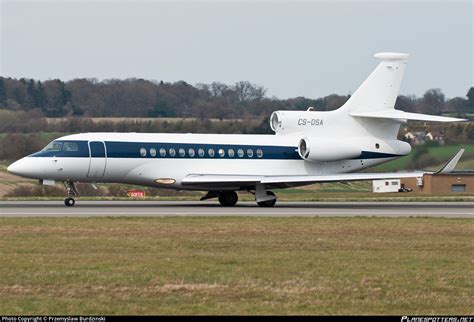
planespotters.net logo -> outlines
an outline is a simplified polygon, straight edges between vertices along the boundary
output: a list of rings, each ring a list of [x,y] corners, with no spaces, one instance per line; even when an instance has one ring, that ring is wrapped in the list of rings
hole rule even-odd
[[[474,317],[470,316],[471,317],[439,317],[435,316],[425,317],[415,316],[417,317],[402,316],[401,321],[402,322],[474,322]]]

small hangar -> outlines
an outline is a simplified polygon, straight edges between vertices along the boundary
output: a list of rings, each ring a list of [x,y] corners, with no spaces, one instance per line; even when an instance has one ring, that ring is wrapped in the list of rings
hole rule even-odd
[[[474,193],[474,171],[455,171],[448,173],[425,173],[423,177],[415,178],[403,178],[400,182],[401,186],[410,189],[414,192],[428,194],[437,194],[460,193]]]

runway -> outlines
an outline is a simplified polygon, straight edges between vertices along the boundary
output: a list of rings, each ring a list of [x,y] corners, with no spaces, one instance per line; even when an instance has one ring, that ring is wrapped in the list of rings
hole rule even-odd
[[[359,216],[396,217],[425,216],[429,217],[474,218],[474,202],[278,202],[274,208],[265,208],[259,207],[253,202],[241,202],[235,207],[221,207],[218,202],[210,201],[205,202],[193,201],[84,201],[78,200],[75,207],[65,207],[62,201],[0,201],[0,217],[93,217],[116,216],[154,216],[158,217],[173,216],[252,216],[285,217],[344,216],[352,217]]]

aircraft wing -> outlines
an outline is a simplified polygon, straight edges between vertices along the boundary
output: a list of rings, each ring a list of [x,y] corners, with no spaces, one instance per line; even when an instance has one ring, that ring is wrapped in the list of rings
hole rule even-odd
[[[308,176],[270,176],[264,177],[260,182],[264,184],[283,183],[311,183],[334,182],[361,181],[366,180],[389,179],[394,179],[416,177],[422,177],[424,172],[420,171],[414,172],[376,173],[349,173],[328,175]]]
[[[269,187],[278,188],[306,185],[315,183],[360,181],[367,180],[390,179],[411,178],[422,177],[424,173],[433,173],[425,171],[413,171],[411,172],[372,173],[345,173],[325,175],[308,175],[286,176],[256,175],[240,175],[196,174],[191,174],[187,176],[182,180],[182,184],[186,186],[191,186],[207,188],[221,188],[225,187],[240,188],[249,188],[259,183]],[[435,173],[443,174],[452,172],[463,154],[464,149],[461,149],[437,171]]]
[[[326,175],[296,176],[273,176],[219,175],[194,174],[186,176],[182,181],[183,186],[216,187],[240,187],[253,186],[258,183],[275,187],[287,187],[327,182],[341,182],[384,179],[394,179],[416,177],[422,177],[425,172],[419,171],[413,172],[376,173],[347,173]]]

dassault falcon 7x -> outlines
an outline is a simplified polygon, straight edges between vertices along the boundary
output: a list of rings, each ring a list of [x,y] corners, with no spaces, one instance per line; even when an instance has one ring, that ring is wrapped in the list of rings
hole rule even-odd
[[[396,139],[401,124],[410,120],[450,122],[463,120],[454,118],[403,112],[394,108],[409,54],[399,53],[379,53],[374,56],[382,61],[343,106],[336,110],[320,112],[309,109],[305,111],[274,111],[269,120],[275,135],[174,134],[142,133],[88,133],[63,136],[48,144],[43,150],[18,160],[8,167],[8,171],[21,176],[37,179],[43,184],[53,184],[57,181],[63,182],[67,190],[66,206],[73,206],[78,193],[74,184],[78,182],[103,183],[118,183],[184,190],[195,190],[208,191],[202,199],[217,198],[222,206],[234,206],[238,199],[236,191],[246,190],[254,194],[258,206],[271,207],[276,203],[276,196],[270,189],[291,187],[323,182],[334,182],[411,177],[421,177],[424,172],[378,173],[353,173],[408,154],[411,150],[410,144]],[[450,172],[461,155],[462,149],[440,172]]]

